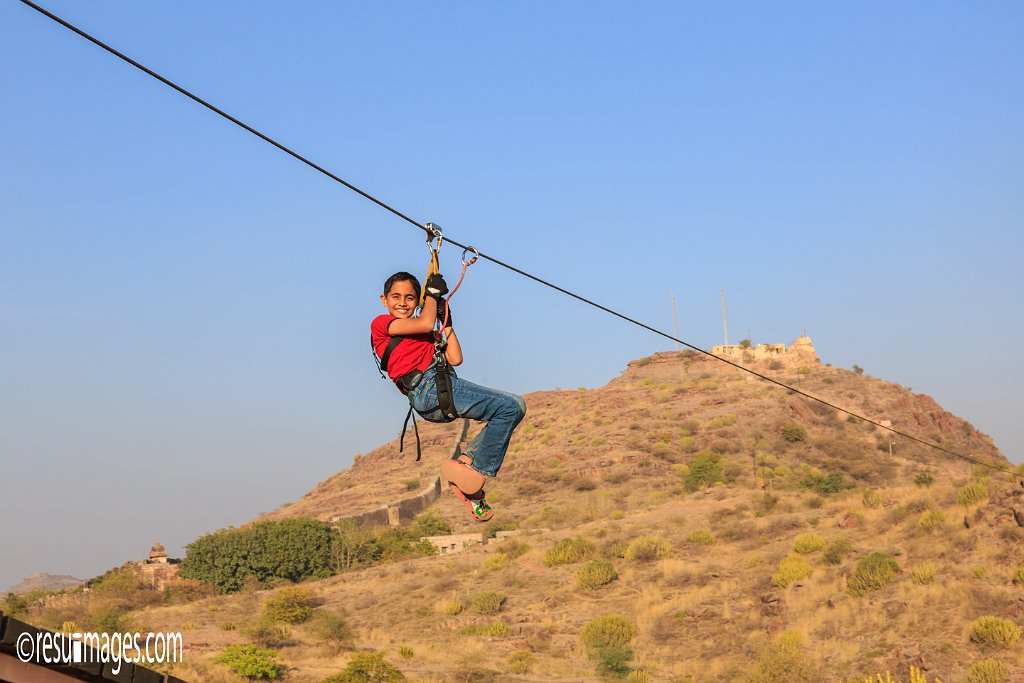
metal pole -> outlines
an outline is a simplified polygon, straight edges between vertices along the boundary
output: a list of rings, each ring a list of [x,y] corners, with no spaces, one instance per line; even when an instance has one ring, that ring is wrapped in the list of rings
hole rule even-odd
[[[725,293],[724,294],[724,287],[721,291],[721,299],[722,313],[723,327],[724,345],[727,346],[729,345],[728,338],[726,318]]]
[[[679,340],[678,324],[677,319],[676,302],[675,297],[673,292],[671,296],[672,311],[673,323],[674,337]],[[675,342],[675,348],[677,352],[680,350],[679,342]]]

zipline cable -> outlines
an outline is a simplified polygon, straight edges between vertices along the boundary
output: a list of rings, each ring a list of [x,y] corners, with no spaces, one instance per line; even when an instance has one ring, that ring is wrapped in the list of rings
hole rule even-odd
[[[879,424],[875,421],[725,358],[715,355],[708,351],[632,318],[459,242],[445,235],[444,239],[452,244],[474,252],[479,257],[651,332],[713,359],[727,364],[803,397],[922,445],[980,466],[1002,473],[1008,473],[1006,469],[955,451],[896,429]],[[277,141],[105,43],[30,0],[19,0],[24,4],[196,102],[324,175],[362,196],[425,232],[428,237],[434,234],[431,229]]]

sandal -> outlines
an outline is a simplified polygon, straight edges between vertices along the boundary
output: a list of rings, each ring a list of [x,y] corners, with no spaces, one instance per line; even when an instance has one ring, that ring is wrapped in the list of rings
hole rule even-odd
[[[458,460],[453,460],[449,459],[444,461],[441,466],[441,475],[449,482],[458,487],[462,491],[469,491],[471,496],[483,489],[485,483],[485,479],[483,475],[470,467],[465,463]]]
[[[482,489],[476,493],[471,495],[467,495],[453,483],[449,482],[449,486],[453,493],[465,503],[468,511],[475,521],[481,522],[485,522],[489,520],[493,517],[493,510],[487,503],[485,499],[485,493]]]

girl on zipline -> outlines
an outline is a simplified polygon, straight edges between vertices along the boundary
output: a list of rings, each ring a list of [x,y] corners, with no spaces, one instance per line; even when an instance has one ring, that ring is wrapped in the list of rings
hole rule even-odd
[[[485,500],[485,477],[495,477],[503,462],[513,431],[526,414],[525,401],[517,395],[477,385],[457,377],[451,367],[463,363],[462,350],[453,327],[450,307],[444,298],[449,289],[442,276],[436,272],[428,277],[420,314],[415,316],[417,305],[421,300],[421,287],[416,277],[407,272],[397,272],[386,280],[380,300],[388,312],[375,318],[371,324],[371,342],[382,369],[409,400],[411,406],[423,419],[433,422],[450,422],[458,416],[488,423],[466,447],[466,453],[444,461],[440,470],[455,495],[464,501],[472,517],[481,523],[489,520],[494,513]]]

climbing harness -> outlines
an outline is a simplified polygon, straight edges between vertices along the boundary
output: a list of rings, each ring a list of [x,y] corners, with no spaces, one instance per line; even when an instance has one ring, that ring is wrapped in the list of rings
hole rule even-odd
[[[433,359],[426,368],[414,370],[397,379],[397,384],[411,403],[404,422],[400,439],[400,453],[404,451],[404,437],[411,418],[417,445],[417,461],[421,460],[421,445],[415,413],[420,412],[421,417],[440,410],[444,420],[433,419],[429,421],[448,423],[460,417],[455,407],[451,377],[456,374],[446,357],[447,342],[443,330],[450,313],[449,301],[463,283],[468,267],[478,260],[479,252],[471,246],[463,250],[461,258],[461,272],[457,283],[447,296],[438,300]],[[427,242],[430,259],[428,270],[421,292],[419,305],[421,309],[425,301],[427,280],[433,275],[439,274],[439,252],[443,242],[443,234],[441,228],[432,223],[426,223],[428,231]],[[412,394],[422,381],[425,374],[434,369],[434,383],[438,401],[437,405],[422,411],[416,411],[412,405]],[[391,338],[378,362],[375,348],[373,354],[382,378],[387,379],[387,369],[392,352],[407,337],[398,335]],[[474,256],[466,259],[471,251]],[[440,308],[443,303],[443,316]]]

